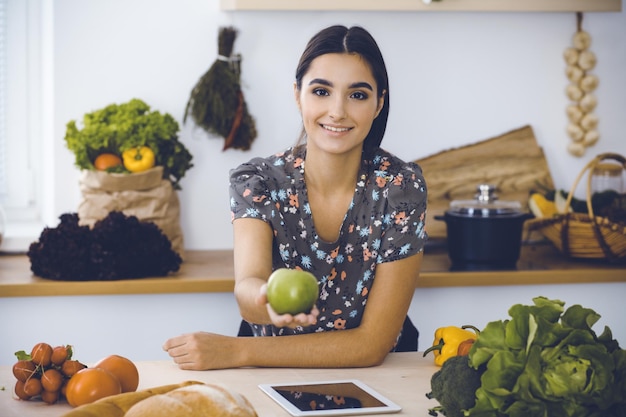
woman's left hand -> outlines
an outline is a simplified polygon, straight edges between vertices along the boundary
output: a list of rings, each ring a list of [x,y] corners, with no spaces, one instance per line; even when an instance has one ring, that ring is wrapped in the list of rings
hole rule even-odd
[[[222,369],[236,367],[240,366],[237,354],[239,351],[233,346],[236,338],[205,332],[195,332],[174,337],[168,340],[164,343],[163,348],[174,361],[180,369],[193,370]]]

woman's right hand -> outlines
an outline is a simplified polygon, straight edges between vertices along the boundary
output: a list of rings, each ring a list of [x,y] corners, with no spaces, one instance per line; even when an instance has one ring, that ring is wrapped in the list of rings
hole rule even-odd
[[[308,327],[316,324],[319,311],[315,304],[309,313],[300,313],[296,315],[286,314],[279,314],[274,311],[268,302],[267,297],[267,284],[262,284],[259,294],[256,299],[256,303],[259,305],[265,305],[272,324],[277,327],[287,327],[291,328],[304,327]]]

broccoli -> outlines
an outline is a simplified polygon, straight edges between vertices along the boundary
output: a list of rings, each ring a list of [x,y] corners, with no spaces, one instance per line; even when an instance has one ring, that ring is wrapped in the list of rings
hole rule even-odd
[[[438,412],[448,417],[464,417],[463,410],[469,410],[475,405],[475,393],[481,384],[480,378],[485,369],[477,370],[470,366],[468,356],[463,356],[453,356],[446,360],[439,371],[434,374],[431,379],[431,392],[426,394],[427,398],[432,399],[436,399],[440,405],[429,410],[430,415],[437,416]]]

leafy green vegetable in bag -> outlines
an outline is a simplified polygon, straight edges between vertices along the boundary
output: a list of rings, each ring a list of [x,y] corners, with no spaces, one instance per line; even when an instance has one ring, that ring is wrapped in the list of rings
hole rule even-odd
[[[626,353],[612,337],[611,331],[607,326],[599,336],[591,328],[601,317],[594,311],[576,304],[565,310],[563,301],[536,297],[533,305],[514,305],[509,309],[510,320],[490,322],[483,330],[469,353],[470,365],[476,369],[487,366],[481,377],[481,386],[475,391],[476,402],[473,408],[465,412],[466,417],[626,417]]]
[[[178,139],[179,126],[176,120],[169,114],[162,114],[157,111],[151,111],[149,106],[141,100],[133,99],[126,103],[120,104],[111,104],[101,109],[84,114],[81,129],[75,120],[67,122],[65,138],[67,147],[75,154],[75,165],[81,169],[91,170],[95,169],[93,163],[98,155],[105,153],[110,153],[121,156],[125,150],[145,146],[151,149],[155,155],[156,165],[164,166],[163,177],[171,181],[175,188],[180,189],[179,182],[191,166],[192,155]],[[127,172],[121,167],[119,172]]]

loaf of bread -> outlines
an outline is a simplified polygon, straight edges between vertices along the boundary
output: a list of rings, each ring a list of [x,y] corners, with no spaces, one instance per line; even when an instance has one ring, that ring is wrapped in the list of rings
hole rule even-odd
[[[136,403],[126,412],[125,417],[257,417],[257,413],[245,397],[222,386],[213,384],[199,384],[179,388],[163,394],[151,396]]]
[[[80,406],[63,415],[63,417],[100,417],[104,416],[111,417],[124,417],[126,413],[132,406],[141,401],[156,395],[160,395],[182,387],[198,384],[203,384],[202,382],[194,381],[187,381],[180,383],[160,386],[148,389],[132,392],[124,393],[103,398],[92,403]]]

